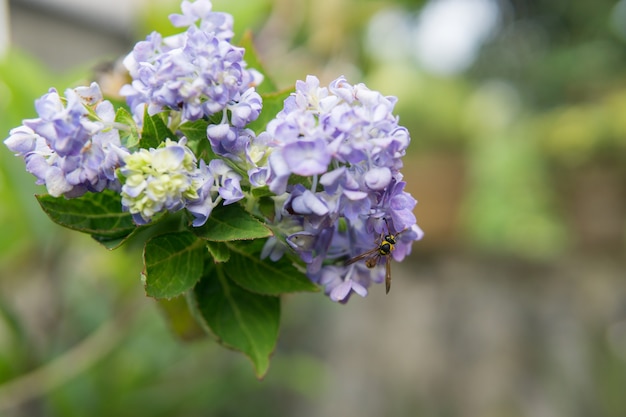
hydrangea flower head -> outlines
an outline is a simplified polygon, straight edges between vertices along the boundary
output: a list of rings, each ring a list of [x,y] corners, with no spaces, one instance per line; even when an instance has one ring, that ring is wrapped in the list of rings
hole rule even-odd
[[[121,145],[118,131],[115,124],[115,112],[112,103],[103,99],[98,84],[93,83],[88,87],[80,87],[66,90],[64,98],[53,88],[35,102],[38,118],[24,120],[23,125],[10,131],[10,135],[4,142],[9,149],[25,159],[27,171],[36,176],[38,184],[45,184],[50,195],[55,196],[77,197],[88,191],[100,192],[106,188],[119,189],[119,183],[115,176],[115,169],[122,164],[122,158],[128,153]]]
[[[165,38],[155,32],[136,45],[133,51],[123,61],[133,81],[122,88],[121,94],[125,96],[137,120],[141,121],[146,105],[150,115],[168,109],[182,112],[182,120],[195,120],[224,111],[228,108],[232,112],[234,125],[242,126],[257,118],[259,112],[254,110],[262,99],[255,91],[249,89],[263,81],[259,71],[248,69],[243,57],[244,49],[231,44],[233,18],[229,15],[212,11],[211,1],[199,0],[195,2],[183,1],[181,14],[170,15],[170,19],[175,26],[188,28],[185,32]]]
[[[295,92],[285,102],[283,110],[268,125],[266,134],[272,139],[266,141],[271,148],[266,167],[268,173],[266,182],[274,193],[287,195],[276,209],[283,213],[277,217],[279,230],[283,222],[289,225],[285,230],[288,245],[295,249],[307,266],[307,274],[310,279],[325,286],[328,294],[334,301],[346,301],[353,292],[364,296],[370,284],[383,281],[382,268],[369,268],[361,264],[342,265],[342,260],[348,259],[370,250],[380,242],[380,235],[399,235],[391,256],[400,261],[410,252],[412,242],[421,238],[423,234],[417,225],[413,210],[416,200],[405,191],[400,171],[402,160],[410,141],[408,131],[398,124],[398,118],[392,113],[396,100],[369,89],[363,84],[351,85],[342,77],[335,80],[327,87],[321,87],[317,77],[308,76],[306,80],[297,82]],[[294,176],[308,178],[309,188],[291,181]],[[301,241],[303,233],[307,236],[306,245],[292,243],[296,240]],[[300,226],[294,229],[294,220]],[[273,240],[269,245],[277,245]]]

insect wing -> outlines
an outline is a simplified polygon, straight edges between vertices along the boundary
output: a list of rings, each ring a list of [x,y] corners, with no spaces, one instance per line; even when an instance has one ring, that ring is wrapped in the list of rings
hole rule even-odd
[[[378,254],[379,247],[374,248],[354,257],[347,260],[344,265],[349,265],[359,261],[363,259],[370,258]]]

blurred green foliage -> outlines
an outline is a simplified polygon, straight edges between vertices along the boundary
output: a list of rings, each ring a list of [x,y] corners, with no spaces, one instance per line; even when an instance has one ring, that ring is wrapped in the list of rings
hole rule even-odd
[[[0,198],[4,201],[14,203],[0,206],[0,220],[4,226],[3,231],[0,235],[0,261],[10,257],[14,255],[14,251],[28,244],[29,237],[45,224],[49,224],[29,199],[35,189],[32,179],[23,169],[23,162],[11,157],[9,151],[3,146],[1,151],[0,186]],[[17,52],[13,52],[0,62],[0,112],[3,116],[0,120],[0,127],[3,133],[7,134],[9,129],[20,124],[22,119],[29,115],[34,116],[33,99],[48,89],[52,80],[44,71],[38,70],[39,65],[33,60],[21,55]],[[30,221],[16,221],[23,213],[27,213]]]

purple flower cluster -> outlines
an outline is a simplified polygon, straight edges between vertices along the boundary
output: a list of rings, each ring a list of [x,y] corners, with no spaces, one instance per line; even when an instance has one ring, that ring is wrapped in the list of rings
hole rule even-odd
[[[410,138],[408,132],[393,113],[396,100],[369,89],[363,84],[351,85],[342,76],[323,88],[314,75],[296,83],[295,92],[285,100],[283,108],[258,136],[248,125],[259,117],[263,103],[255,88],[263,76],[248,67],[243,59],[244,49],[231,45],[233,16],[212,11],[210,0],[184,1],[181,13],[169,16],[174,26],[187,28],[184,33],[164,38],[154,31],[123,60],[133,81],[122,88],[135,122],[123,111],[118,120],[127,120],[131,126],[116,121],[115,107],[103,98],[98,84],[67,90],[63,98],[53,88],[35,103],[39,118],[25,120],[22,126],[13,129],[4,144],[26,161],[26,167],[53,196],[77,197],[88,191],[99,192],[109,188],[121,193],[122,208],[131,213],[136,224],[147,224],[160,212],[186,209],[193,217],[192,226],[203,226],[218,203],[228,205],[246,198],[245,208],[259,217],[265,206],[255,198],[272,194],[276,212],[266,221],[275,234],[264,245],[261,256],[276,261],[288,251],[295,252],[306,266],[307,277],[322,286],[333,301],[346,302],[353,293],[365,296],[370,285],[385,280],[384,263],[388,256],[399,261],[410,253],[412,242],[423,237],[412,210],[417,202],[406,190],[400,169]],[[213,160],[200,159],[206,144],[199,144],[197,156],[187,144],[181,123],[203,119],[191,126],[206,126],[206,138],[216,156]],[[150,149],[136,149],[153,141],[138,137],[146,111],[152,121],[165,122],[167,128],[155,133],[160,144]],[[364,253],[372,253],[366,261],[346,262]],[[194,130],[193,144],[205,138]],[[380,249],[386,240],[388,249]]]
[[[187,209],[194,217],[192,224],[195,227],[201,226],[205,224],[213,209],[221,202],[225,205],[231,204],[245,198],[241,188],[241,176],[237,173],[222,160],[215,159],[210,161],[208,165],[201,159],[200,164],[199,172],[200,186],[198,189],[198,197],[187,204]]]
[[[23,125],[10,131],[10,135],[4,142],[9,149],[25,159],[27,171],[35,175],[38,184],[45,184],[50,195],[54,196],[77,197],[88,191],[99,192],[107,188],[119,190],[119,185],[114,172],[128,152],[121,146],[119,134],[115,122],[115,112],[112,104],[103,98],[99,87],[95,82],[88,87],[80,87],[66,90],[65,97],[61,97],[55,89],[51,89],[35,103],[39,118],[24,120]]]
[[[371,90],[362,84],[351,85],[341,76],[327,87],[321,87],[316,77],[308,75],[306,82],[298,81],[295,92],[285,101],[284,108],[267,126],[271,151],[267,163],[267,183],[272,192],[283,197],[276,199],[277,211],[274,226],[287,237],[284,244],[276,237],[267,241],[263,255],[275,259],[281,258],[285,245],[295,250],[307,265],[307,274],[311,280],[324,286],[333,301],[346,301],[352,292],[365,296],[370,283],[384,280],[384,268],[369,268],[361,262],[345,265],[343,261],[376,247],[384,234],[397,234],[397,243],[392,254],[394,259],[401,260],[410,252],[412,241],[420,239],[423,233],[417,225],[413,210],[416,200],[404,190],[405,184],[399,171],[402,166],[401,158],[410,142],[408,131],[399,125],[397,117],[392,113],[396,99]],[[294,176],[303,177],[306,181],[291,181]]]
[[[181,6],[183,14],[170,15],[170,19],[176,27],[188,27],[185,32],[164,38],[157,31],[150,34],[145,41],[138,42],[131,53],[123,61],[133,81],[122,88],[121,93],[126,99],[137,120],[141,122],[146,106],[150,115],[168,109],[182,112],[182,120],[195,120],[222,112],[230,112],[232,125],[242,127],[259,116],[261,99],[253,88],[263,80],[261,74],[255,70],[247,69],[243,59],[244,49],[231,45],[233,19],[231,15],[211,11],[212,6],[210,0],[200,0],[193,2],[183,1]]]

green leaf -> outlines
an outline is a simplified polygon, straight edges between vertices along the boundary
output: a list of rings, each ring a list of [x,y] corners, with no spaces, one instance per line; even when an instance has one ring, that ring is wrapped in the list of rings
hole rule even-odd
[[[144,115],[143,126],[141,137],[139,144],[140,147],[145,149],[156,148],[168,138],[174,140],[178,137],[167,127],[166,121],[169,113],[167,112],[163,112],[150,116],[146,108]]]
[[[207,241],[207,248],[213,259],[215,263],[224,263],[229,261],[230,257],[230,251],[228,247],[225,243],[219,242],[215,242]]]
[[[219,338],[221,345],[243,352],[252,361],[257,377],[262,378],[269,368],[269,358],[275,347],[278,335],[280,316],[280,301],[278,297],[266,296],[249,292],[237,286],[225,276],[220,265],[216,265],[198,284],[194,289],[198,310],[215,336]]]
[[[208,121],[202,119],[192,121],[188,121],[180,125],[178,128],[188,139],[188,143],[197,142],[201,142],[208,141],[207,134]]]
[[[276,262],[266,259],[260,259],[260,253],[264,243],[261,239],[250,242],[231,242],[227,243],[230,253],[230,259],[224,266],[224,270],[228,276],[240,286],[252,292],[269,295],[278,295],[284,293],[300,292],[304,291],[315,292],[320,289],[308,279],[303,272],[296,269],[286,257]]]
[[[264,94],[261,95],[263,102],[263,108],[258,118],[254,121],[246,126],[257,133],[264,131],[269,121],[275,118],[278,113],[283,109],[285,99],[289,97],[294,90],[292,87],[290,89],[272,93]]]
[[[95,240],[107,249],[112,250],[116,249],[124,244],[130,234],[126,236],[114,238],[110,238],[102,236],[96,235],[91,235]]]
[[[214,209],[204,226],[194,229],[194,232],[203,239],[215,242],[223,242],[237,240],[248,240],[262,238],[271,236],[272,232],[265,225],[243,209],[242,207],[236,204],[224,206],[219,206]]]
[[[256,198],[257,202],[257,208],[260,214],[264,217],[268,219],[272,220],[276,217],[275,201],[269,196],[261,196]]]
[[[211,147],[210,143],[207,136],[207,129],[209,122],[202,119],[194,121],[189,121],[181,124],[178,128],[188,140],[187,146],[191,149],[196,156],[207,161],[217,158]]]
[[[244,58],[247,64],[248,68],[253,68],[260,72],[264,77],[263,82],[256,87],[258,94],[269,93],[273,93],[278,90],[277,86],[269,76],[261,61],[254,45],[252,31],[248,30],[243,35],[238,45],[245,48],[245,53]]]
[[[123,124],[129,127],[128,131],[123,130],[119,130],[120,138],[122,146],[126,147],[127,149],[132,150],[136,149],[139,145],[139,134],[137,126],[131,114],[123,107],[121,107],[117,110],[115,118],[115,122]]]
[[[271,191],[267,185],[266,186],[260,187],[255,188],[251,189],[252,196],[256,199],[264,197],[275,196],[275,194]]]
[[[127,244],[136,248],[144,248],[146,242],[156,236],[178,231],[187,223],[184,211],[174,212],[174,213],[163,211],[154,215],[149,223],[144,225],[136,226],[134,230],[129,234],[120,238],[112,238],[95,235],[92,235],[93,238],[109,250],[115,249],[123,244]]]
[[[94,238],[104,240],[113,240],[127,237],[137,226],[133,223],[131,214],[122,211],[121,196],[117,193],[110,190],[105,190],[99,193],[88,193],[78,198],[68,199],[61,197],[53,197],[49,195],[40,195],[36,197],[44,212],[56,223],[67,228],[85,233],[91,234]]]
[[[107,249],[112,250],[116,249],[129,242],[134,240],[138,236],[142,236],[144,232],[150,230],[154,232],[154,234],[158,234],[158,228],[154,226],[157,224],[157,219],[153,217],[153,223],[147,225],[137,226],[128,234],[118,237],[113,238],[96,234],[92,234],[91,237]],[[145,246],[142,243],[140,246],[141,247]]]
[[[205,243],[190,232],[185,231],[159,235],[146,242],[143,255],[145,268],[145,285],[147,295],[156,298],[170,298],[178,296],[193,287],[202,275],[204,267],[204,256],[206,252]]]

